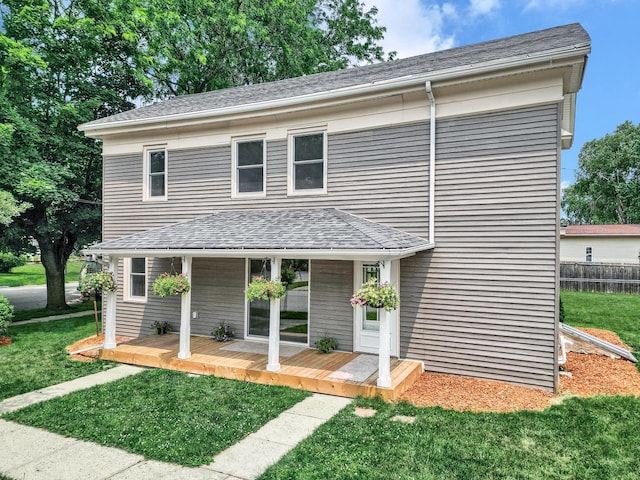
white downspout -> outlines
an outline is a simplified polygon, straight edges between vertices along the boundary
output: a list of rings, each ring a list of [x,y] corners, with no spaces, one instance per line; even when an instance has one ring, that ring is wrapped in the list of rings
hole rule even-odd
[[[430,146],[429,169],[429,229],[428,238],[429,243],[433,245],[435,242],[435,228],[434,224],[435,220],[435,175],[436,171],[435,167],[436,161],[436,104],[432,89],[431,81],[428,79],[425,83],[425,88],[430,104]]]

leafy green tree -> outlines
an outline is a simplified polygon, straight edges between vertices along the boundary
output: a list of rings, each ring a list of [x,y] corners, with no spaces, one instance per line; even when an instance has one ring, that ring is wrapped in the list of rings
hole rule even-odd
[[[580,151],[575,183],[563,191],[562,205],[569,224],[633,224],[640,223],[640,126],[628,121],[617,127],[613,133],[586,143]]]
[[[357,0],[289,0],[267,1],[232,0],[117,0],[118,8],[126,30],[125,36],[139,45],[137,64],[154,84],[156,96],[160,98],[171,96],[204,92],[234,86],[253,84],[344,68],[357,63],[384,60],[384,52],[377,42],[383,38],[385,28],[376,24],[376,7],[366,10],[364,4]]]
[[[134,107],[131,99],[150,92],[136,74],[131,61],[136,52],[135,45],[125,39],[118,30],[119,21],[109,4],[85,0],[4,0],[0,35],[0,189],[9,193],[21,212],[10,225],[0,227],[3,245],[15,251],[24,249],[30,237],[37,241],[47,278],[47,308],[66,308],[64,289],[64,270],[68,259],[76,245],[100,238],[101,151],[99,143],[77,132],[77,124]]]

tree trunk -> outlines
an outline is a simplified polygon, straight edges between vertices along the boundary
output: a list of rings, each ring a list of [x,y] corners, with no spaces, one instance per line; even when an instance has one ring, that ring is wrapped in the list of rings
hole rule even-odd
[[[52,241],[42,238],[36,238],[40,249],[42,263],[45,269],[47,285],[47,309],[59,310],[68,309],[65,296],[65,269],[67,261],[73,249],[75,242],[74,235],[66,234]]]

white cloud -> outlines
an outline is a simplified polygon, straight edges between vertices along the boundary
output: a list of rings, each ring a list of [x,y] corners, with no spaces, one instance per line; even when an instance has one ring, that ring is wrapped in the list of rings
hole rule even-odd
[[[454,46],[454,36],[445,32],[445,22],[456,17],[456,9],[450,3],[425,5],[418,0],[403,0],[400,7],[398,0],[366,0],[365,4],[369,8],[375,5],[378,9],[377,17],[379,24],[385,26],[387,30],[382,45],[387,52],[397,51],[399,59],[444,49]]]
[[[399,59],[449,48],[455,46],[455,35],[452,31],[480,20],[481,17],[491,15],[498,11],[501,7],[501,0],[470,0],[462,2],[458,0],[453,0],[442,2],[437,2],[425,0],[363,0],[368,9],[375,5],[378,9],[377,17],[379,24],[386,27],[385,39],[381,42],[386,52],[397,51]]]
[[[475,17],[489,14],[494,12],[500,8],[501,4],[500,0],[471,0],[469,7],[469,13],[471,17]]]

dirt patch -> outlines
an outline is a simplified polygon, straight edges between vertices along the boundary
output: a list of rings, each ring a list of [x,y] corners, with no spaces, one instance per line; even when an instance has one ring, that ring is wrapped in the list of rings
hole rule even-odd
[[[9,337],[4,336],[0,336],[0,347],[10,345],[12,342],[11,338]]]
[[[426,373],[403,395],[402,399],[419,406],[439,406],[460,411],[489,412],[508,412],[522,410],[543,410],[569,396],[588,397],[598,395],[640,395],[640,373],[635,364],[623,359],[615,360],[606,356],[568,353],[565,366],[567,371],[572,373],[572,377],[561,375],[560,380],[559,394],[555,395],[532,388],[522,387],[496,381],[483,380],[452,375]],[[629,349],[615,333],[604,330],[581,328],[585,332],[624,348]]]
[[[85,338],[65,348],[67,352],[72,352],[82,350],[91,347],[95,347],[94,349],[85,351],[74,355],[70,355],[71,359],[78,361],[90,362],[97,358],[99,353],[99,348],[104,344],[104,334],[101,334]],[[132,337],[116,336],[116,343],[119,344],[133,339]]]

